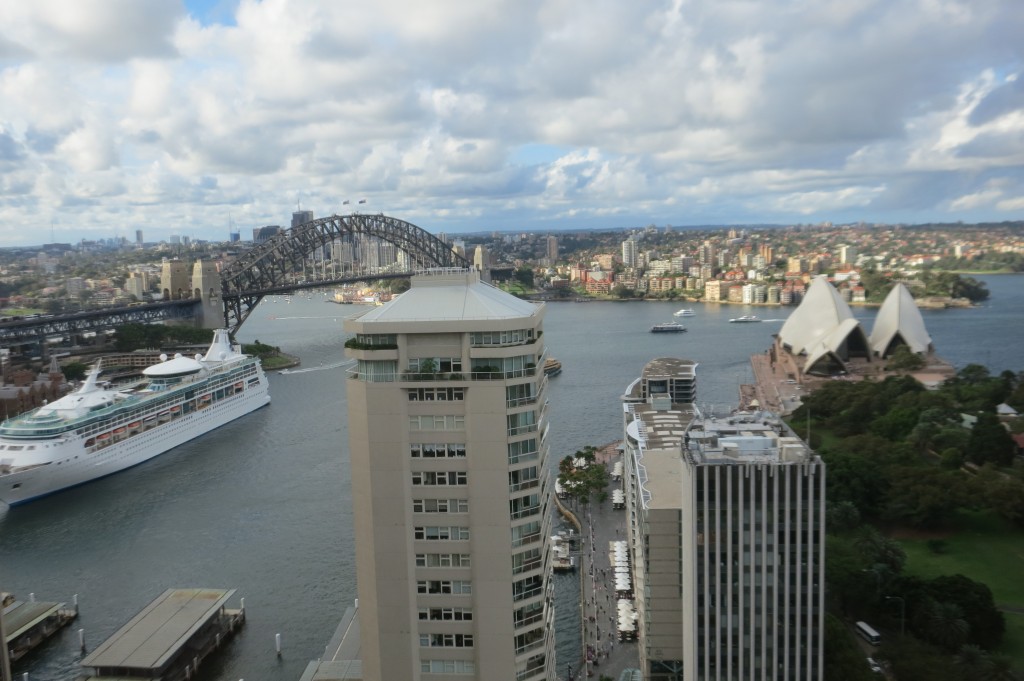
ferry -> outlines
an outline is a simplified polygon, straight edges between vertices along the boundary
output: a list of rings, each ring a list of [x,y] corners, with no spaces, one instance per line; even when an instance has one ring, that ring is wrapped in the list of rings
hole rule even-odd
[[[748,323],[759,322],[762,320],[758,317],[753,315],[746,315],[736,318],[729,319],[729,323]]]
[[[227,330],[217,329],[206,355],[161,357],[161,362],[145,369],[141,380],[127,386],[109,387],[99,381],[102,360],[95,365],[79,389],[51,403],[0,424],[0,500],[11,507],[112,474],[144,462],[270,403],[268,382],[258,359],[242,354],[240,346],[231,344]]]
[[[684,332],[686,331],[686,327],[676,322],[667,322],[653,325],[649,330],[653,333],[673,333]]]
[[[676,317],[691,317],[696,315],[695,310],[688,308],[683,308],[672,314]]]
[[[551,377],[556,376],[562,372],[562,366],[560,361],[554,358],[547,358],[543,367],[543,371],[545,375]]]

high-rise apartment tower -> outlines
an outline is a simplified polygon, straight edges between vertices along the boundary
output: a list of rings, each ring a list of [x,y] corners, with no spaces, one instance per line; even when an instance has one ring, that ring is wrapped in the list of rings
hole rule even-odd
[[[345,329],[355,334],[345,353],[356,362],[348,382],[347,395],[359,604],[360,656],[364,681],[452,679],[527,681],[553,679],[553,613],[548,586],[550,519],[546,433],[548,424],[542,334],[544,306],[523,301],[480,281],[478,271],[416,275],[409,290],[390,302],[345,322]]]

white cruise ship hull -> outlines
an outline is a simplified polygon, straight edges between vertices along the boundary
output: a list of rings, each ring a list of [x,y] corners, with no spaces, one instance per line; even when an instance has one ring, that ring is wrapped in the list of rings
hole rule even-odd
[[[259,383],[248,386],[245,391],[215,403],[206,408],[183,415],[95,451],[88,451],[84,439],[73,435],[51,441],[52,455],[49,462],[0,476],[0,501],[14,506],[136,466],[268,404],[270,397],[265,376],[261,373]]]

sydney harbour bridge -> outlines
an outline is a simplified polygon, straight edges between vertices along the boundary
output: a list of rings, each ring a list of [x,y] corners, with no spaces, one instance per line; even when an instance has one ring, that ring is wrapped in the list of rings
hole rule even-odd
[[[408,277],[423,269],[469,267],[467,260],[453,251],[445,242],[413,224],[385,215],[350,214],[320,218],[291,228],[244,252],[221,268],[219,287],[191,287],[180,297],[168,291],[164,301],[86,311],[65,315],[40,317],[0,322],[0,347],[11,347],[32,343],[42,344],[48,338],[58,338],[107,331],[129,323],[189,322],[209,328],[224,327],[235,333],[264,296],[361,281]],[[389,244],[399,257],[388,262],[358,258],[359,244]]]

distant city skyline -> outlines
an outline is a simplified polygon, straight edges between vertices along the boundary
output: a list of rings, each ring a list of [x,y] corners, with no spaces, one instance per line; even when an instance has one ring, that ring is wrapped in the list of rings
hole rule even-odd
[[[505,4],[378,2],[369,5],[312,0],[153,0],[42,0],[0,5],[0,246],[32,245],[51,224],[54,242],[127,237],[142,229],[152,242],[177,234],[196,240],[222,240],[264,225],[286,225],[297,207],[324,216],[351,208],[398,217],[433,232],[552,231],[660,226],[839,223],[997,222],[1024,218],[1024,90],[1017,38],[1024,28],[1024,6],[1017,1],[907,0],[806,5],[781,1],[738,6],[716,2]]]

